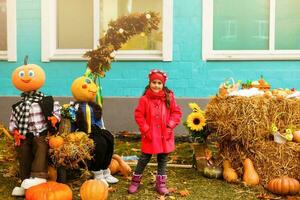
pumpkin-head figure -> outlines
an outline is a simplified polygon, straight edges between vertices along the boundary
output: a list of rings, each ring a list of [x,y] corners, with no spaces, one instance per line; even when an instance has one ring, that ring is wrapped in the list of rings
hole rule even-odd
[[[90,102],[95,101],[95,98],[98,90],[98,86],[95,84],[93,80],[87,77],[83,76],[74,80],[72,84],[71,89],[73,96],[77,101]]]
[[[45,81],[45,73],[43,69],[39,66],[34,64],[28,64],[27,59],[29,58],[27,57],[26,57],[23,65],[15,69],[12,74],[12,82],[15,87],[20,90],[24,92],[36,91],[42,87]]]

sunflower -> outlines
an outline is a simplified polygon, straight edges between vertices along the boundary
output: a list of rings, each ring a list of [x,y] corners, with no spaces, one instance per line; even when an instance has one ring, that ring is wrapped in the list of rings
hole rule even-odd
[[[193,112],[200,112],[202,115],[204,113],[198,105],[197,103],[190,103],[188,104],[190,108],[191,108]]]
[[[194,112],[188,115],[186,123],[188,128],[193,131],[201,131],[206,124],[206,120],[204,116],[202,116],[204,115],[198,112]]]

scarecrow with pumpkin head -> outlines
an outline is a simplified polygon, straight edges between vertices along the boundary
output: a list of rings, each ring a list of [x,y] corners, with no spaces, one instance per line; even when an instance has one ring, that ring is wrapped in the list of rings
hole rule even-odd
[[[99,99],[99,92],[100,88],[96,84],[87,74],[74,80],[71,87],[72,94],[76,101],[75,103],[76,113],[76,119],[72,127],[72,131],[76,130],[82,131],[88,134],[91,139],[93,139],[95,146],[94,154],[92,160],[88,161],[88,166],[89,170],[93,173],[95,179],[100,180],[104,182],[108,185],[108,183],[115,183],[119,180],[112,176],[109,168],[108,167],[111,161],[113,153],[114,145],[114,137],[109,131],[104,128],[104,124],[102,118],[102,111],[101,102],[96,103],[95,100]]]
[[[43,85],[45,81],[45,74],[43,70],[40,66],[33,64],[28,64],[28,58],[26,55],[24,65],[23,65],[15,69],[12,74],[12,84],[18,89],[22,91],[22,100],[13,105],[9,125],[9,129],[15,140],[15,145],[17,153],[17,157],[20,165],[20,178],[23,180],[20,187],[15,187],[12,193],[15,196],[23,196],[25,190],[35,185],[45,182],[48,175],[48,142],[45,140],[49,132],[51,133],[55,132],[57,128],[57,124],[60,120],[60,106],[58,102],[54,101],[52,96],[46,96],[41,92],[38,91]]]

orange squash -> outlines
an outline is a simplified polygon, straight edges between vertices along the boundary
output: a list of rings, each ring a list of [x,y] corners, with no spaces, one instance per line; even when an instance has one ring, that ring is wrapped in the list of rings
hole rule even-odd
[[[231,164],[229,160],[225,160],[223,163],[223,177],[227,182],[232,183],[237,182],[238,176],[236,172],[231,166]]]
[[[121,174],[126,177],[128,177],[130,174],[132,170],[131,169],[131,168],[119,155],[115,154],[111,157],[116,160],[117,160],[120,166],[119,171],[120,169],[120,174]]]
[[[296,179],[285,176],[281,177],[273,179],[268,183],[267,188],[270,192],[281,195],[295,195],[299,193],[300,187],[299,181],[296,180]]]
[[[249,158],[246,158],[244,161],[243,165],[244,167],[243,181],[248,185],[255,185],[259,184],[259,177],[256,171],[252,162]]]
[[[72,191],[69,186],[65,184],[59,183],[53,181],[49,181],[49,182],[44,183],[31,187],[30,188],[26,190],[26,195],[25,193],[26,200],[72,200]]]
[[[116,159],[112,158],[111,161],[110,166],[109,164],[109,168],[111,172],[111,174],[115,174],[118,173],[120,169],[118,168],[120,168],[120,164],[119,163]]]
[[[55,149],[60,148],[64,143],[64,139],[60,136],[51,136],[49,140],[49,144],[50,148]]]
[[[296,131],[293,133],[293,141],[298,142],[296,143],[300,143],[300,130]]]
[[[93,80],[87,77],[83,76],[74,80],[72,84],[71,89],[73,96],[77,101],[91,102],[95,101],[95,99],[98,89],[97,85],[93,82]]]
[[[108,196],[108,187],[104,182],[94,179],[90,180],[88,180],[84,182],[80,188],[80,195],[82,200],[106,200]]]
[[[12,74],[12,82],[15,87],[20,90],[26,92],[37,90],[42,87],[45,81],[45,73],[43,69],[39,66],[34,64],[27,64],[27,61],[25,61],[24,65],[21,66],[15,69]]]

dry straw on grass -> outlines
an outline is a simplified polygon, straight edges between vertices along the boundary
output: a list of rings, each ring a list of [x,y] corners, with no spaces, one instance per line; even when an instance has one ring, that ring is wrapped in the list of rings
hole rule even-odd
[[[300,99],[294,99],[273,98],[268,96],[257,96],[255,97],[213,97],[210,101],[206,108],[206,116],[209,126],[219,134],[220,138],[220,151],[222,158],[231,160],[234,168],[242,175],[242,163],[244,158],[249,157],[254,163],[256,169],[259,174],[263,184],[267,182],[271,179],[283,175],[287,175],[294,178],[300,179],[300,143],[288,142],[284,144],[278,144],[274,142],[271,133],[271,127],[273,122],[281,132],[288,128],[292,128],[300,129]]]

